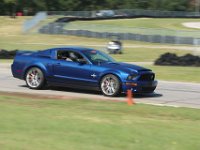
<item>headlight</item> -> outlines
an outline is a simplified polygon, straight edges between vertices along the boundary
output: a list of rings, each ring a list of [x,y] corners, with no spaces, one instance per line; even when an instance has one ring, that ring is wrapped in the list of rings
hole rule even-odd
[[[127,78],[127,80],[133,80],[138,76],[135,74],[133,75],[129,75]]]

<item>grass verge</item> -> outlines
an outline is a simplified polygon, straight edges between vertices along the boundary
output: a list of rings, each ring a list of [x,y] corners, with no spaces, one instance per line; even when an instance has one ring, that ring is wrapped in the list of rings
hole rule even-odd
[[[200,19],[174,18],[138,18],[134,19],[118,19],[108,20],[88,21],[79,21],[67,23],[66,22],[65,29],[69,29],[74,30],[74,29],[87,30],[99,32],[114,32],[119,33],[117,32],[126,33],[131,33],[155,35],[165,35],[174,36],[195,37],[199,37],[198,29],[194,29],[188,28],[182,25],[182,23],[189,22],[198,22],[199,20]]]
[[[67,45],[93,45],[93,46],[90,47],[95,47],[94,45],[100,45],[98,48],[102,46],[102,48],[105,48],[107,43],[111,39],[99,39],[80,37],[71,36],[59,35],[54,35],[36,34],[38,33],[32,34],[26,34],[22,33],[22,27],[24,22],[27,17],[19,17],[15,19],[12,19],[8,17],[1,17],[0,15],[0,49],[15,50],[13,49],[30,50],[39,50],[52,47],[57,47]],[[147,47],[146,49],[148,50],[148,46],[171,46],[168,44],[161,44],[151,43],[132,41],[123,41],[123,44],[126,45],[132,46],[139,45],[146,45]],[[188,46],[189,49],[192,46]],[[52,20],[50,19],[51,20],[46,20],[48,21]]]
[[[136,18],[134,19],[121,19],[105,20],[87,21],[80,21],[72,22],[69,24],[80,25],[92,25],[90,24],[99,25],[103,25],[101,26],[107,25],[111,25],[114,27],[118,26],[119,27],[124,28],[128,28],[132,27],[137,28],[144,28],[161,29],[180,30],[199,31],[199,29],[194,29],[188,28],[182,25],[182,23],[189,22],[198,22],[200,19],[181,18]]]
[[[189,82],[200,83],[200,79],[199,77],[200,71],[200,67],[185,67],[169,66],[161,66],[149,65],[144,66],[151,69],[156,73],[156,78],[160,80],[172,81]]]
[[[137,149],[144,150],[160,150],[161,146],[163,150],[175,149],[178,150],[196,150],[200,148],[200,138],[199,134],[200,130],[200,115],[199,117],[200,110],[195,109],[163,107],[144,105],[139,104],[132,107],[128,106],[124,103],[120,103],[105,101],[93,101],[84,99],[72,100],[35,99],[1,95],[0,98],[0,146],[2,150],[7,150],[12,149],[19,150],[23,149],[30,150],[56,150],[103,150],[120,150],[124,149],[129,150]]]
[[[115,54],[111,56],[117,60],[117,61],[130,62],[153,62],[161,56],[159,55],[161,55],[170,51],[170,53],[174,53],[178,55],[184,55],[188,53],[191,53],[191,51],[183,50],[184,51],[172,49],[170,50],[158,48],[154,49],[156,48],[126,48],[123,50],[123,54]]]

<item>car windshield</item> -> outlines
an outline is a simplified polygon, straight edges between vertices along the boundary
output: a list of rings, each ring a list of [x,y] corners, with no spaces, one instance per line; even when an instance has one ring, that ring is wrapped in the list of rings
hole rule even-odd
[[[84,53],[83,54],[94,64],[104,63],[111,62],[115,62],[115,60],[106,54],[102,52],[95,50],[86,50],[82,52]]]

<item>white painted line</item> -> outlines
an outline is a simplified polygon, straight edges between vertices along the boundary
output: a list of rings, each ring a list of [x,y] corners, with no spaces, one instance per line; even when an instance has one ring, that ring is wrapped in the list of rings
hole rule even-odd
[[[200,29],[200,22],[184,22],[186,23],[182,23],[182,25],[189,28],[193,28]]]
[[[173,105],[163,104],[159,104],[144,102],[146,103],[140,102],[138,103],[141,104],[146,104],[156,106],[165,107],[169,107],[180,108],[182,106]]]

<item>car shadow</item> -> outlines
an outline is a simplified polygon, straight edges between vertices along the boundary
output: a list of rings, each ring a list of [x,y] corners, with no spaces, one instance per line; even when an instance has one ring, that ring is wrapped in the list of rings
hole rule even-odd
[[[101,95],[103,94],[99,91],[94,91],[88,90],[82,89],[84,90],[80,89],[71,88],[63,87],[58,87],[54,86],[56,87],[50,86],[52,87],[48,86],[50,87],[46,87],[42,89],[39,89],[44,91],[47,90],[57,91],[64,92],[68,92],[77,93],[78,95],[78,93],[82,94],[80,93],[85,94],[90,94],[97,95]],[[18,87],[24,87],[29,88],[27,85],[21,85]]]
[[[162,97],[163,95],[159,93],[154,92],[152,93],[133,93],[132,97],[133,96],[135,98],[141,98],[139,99],[144,98],[153,98]],[[123,93],[118,96],[120,97],[125,97],[128,95],[124,93]]]
[[[134,94],[134,97],[137,98],[154,98],[161,97],[164,95],[159,93],[153,92],[155,93],[149,93],[145,94],[147,93],[143,94]]]
[[[65,87],[48,87],[48,90],[54,90],[55,91],[68,92],[76,93],[79,94],[77,93],[82,94],[90,94],[97,95],[101,95],[103,94],[99,91],[95,91],[82,89],[69,88]]]
[[[65,87],[47,87],[41,90],[50,90],[54,91],[67,92],[71,92],[77,94],[89,94],[101,96],[102,95],[103,97],[103,94],[99,91],[97,91],[82,89],[69,88]],[[155,93],[134,93],[133,96],[135,98],[140,98],[138,99],[147,98],[153,98],[162,97],[163,95],[159,93],[153,92]],[[124,93],[122,93],[117,96],[117,97],[121,98],[125,98],[127,95]],[[19,87],[27,87],[28,89],[27,85],[22,85]]]

